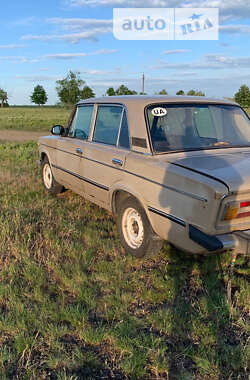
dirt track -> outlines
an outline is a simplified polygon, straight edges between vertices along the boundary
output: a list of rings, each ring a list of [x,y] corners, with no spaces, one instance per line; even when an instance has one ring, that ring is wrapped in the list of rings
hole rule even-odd
[[[7,141],[18,142],[35,141],[33,140],[37,141],[40,136],[43,136],[49,134],[48,132],[34,132],[24,131],[6,130],[1,130],[0,133],[0,140]]]

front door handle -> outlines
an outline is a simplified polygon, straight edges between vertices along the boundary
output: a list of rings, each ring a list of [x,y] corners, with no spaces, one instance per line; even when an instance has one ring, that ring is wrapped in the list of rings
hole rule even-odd
[[[121,166],[123,165],[123,161],[119,159],[115,158],[113,158],[112,161],[113,164]]]
[[[81,149],[80,148],[76,148],[76,153],[81,154],[83,153]]]

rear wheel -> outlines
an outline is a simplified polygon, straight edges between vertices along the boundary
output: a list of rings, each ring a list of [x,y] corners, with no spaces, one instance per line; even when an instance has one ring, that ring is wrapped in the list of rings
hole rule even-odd
[[[42,178],[43,184],[47,192],[53,195],[55,195],[61,193],[63,190],[63,186],[58,183],[54,178],[50,164],[47,157],[45,157],[42,163],[41,168],[42,174]]]
[[[117,223],[119,236],[125,251],[139,258],[150,256],[156,253],[161,249],[162,243],[161,239],[154,233],[151,226],[144,209],[141,205],[136,199],[132,197],[127,197],[118,207],[118,212]]]

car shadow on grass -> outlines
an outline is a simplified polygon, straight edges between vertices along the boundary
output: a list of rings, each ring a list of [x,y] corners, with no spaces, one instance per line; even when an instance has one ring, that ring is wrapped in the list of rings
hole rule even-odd
[[[172,301],[170,329],[167,333],[169,343],[167,359],[169,370],[169,380],[186,379],[244,379],[246,375],[243,362],[242,351],[247,339],[241,336],[241,331],[234,322],[227,299],[225,278],[227,263],[231,260],[218,254],[207,257],[191,257],[172,248],[172,262],[165,274],[166,282],[170,278],[174,280],[173,285],[174,292]],[[179,275],[175,275],[179,269]]]
[[[169,366],[169,379],[214,379],[218,380],[229,379],[245,379],[244,360],[242,354],[246,339],[241,337],[240,329],[234,321],[233,312],[237,315],[238,311],[229,306],[226,289],[227,269],[232,257],[232,253],[216,254],[212,252],[207,256],[192,256],[173,249],[173,262],[168,268],[166,275],[166,282],[169,276],[173,282],[174,293],[173,297],[170,333],[171,341],[175,343],[169,350],[168,362]],[[167,213],[176,217],[180,217],[175,209],[171,209],[166,198],[166,192],[163,188],[159,196],[159,202],[162,208],[167,208]],[[212,157],[205,152],[201,150],[199,156],[200,173],[204,165],[209,171],[213,164],[211,162]],[[215,164],[219,172],[224,168],[228,169],[228,163],[222,155],[216,155]],[[242,184],[243,180],[238,172],[230,166],[230,174],[237,184]],[[176,238],[176,229],[174,221],[167,236]],[[171,173],[171,164],[165,175],[164,183],[168,183]],[[190,219],[195,220],[194,215],[198,215],[198,210],[192,206]],[[187,176],[191,173],[185,166],[185,160],[183,170]],[[187,159],[192,161],[192,155],[186,154]],[[183,234],[187,234],[188,228],[183,227]],[[192,202],[187,197],[183,202]],[[188,203],[183,204],[183,211]],[[228,191],[225,185],[225,193]]]

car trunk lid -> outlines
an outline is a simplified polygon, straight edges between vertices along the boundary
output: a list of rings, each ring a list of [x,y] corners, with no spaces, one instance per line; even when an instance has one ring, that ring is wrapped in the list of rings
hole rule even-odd
[[[187,154],[185,158],[170,159],[168,160],[171,164],[176,165],[212,178],[226,185],[230,192],[238,192],[250,190],[250,152],[240,152],[236,152],[221,154],[210,154],[205,153],[199,154]]]

